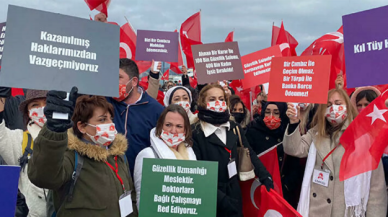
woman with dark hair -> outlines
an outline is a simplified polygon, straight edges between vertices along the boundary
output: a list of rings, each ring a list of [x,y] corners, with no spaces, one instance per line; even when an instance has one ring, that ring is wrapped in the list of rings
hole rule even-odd
[[[31,182],[38,186],[53,190],[53,199],[57,217],[71,216],[76,217],[92,216],[97,217],[110,216],[114,217],[125,216],[137,216],[136,195],[129,171],[128,159],[124,156],[127,149],[127,141],[124,135],[118,134],[113,122],[114,110],[112,105],[103,96],[82,96],[78,97],[76,105],[73,110],[74,94],[70,93],[70,101],[64,101],[67,92],[49,91],[45,111],[47,123],[42,129],[35,143],[35,151],[30,163],[28,174]],[[58,111],[68,113],[72,120],[65,120],[53,119],[53,113]],[[127,206],[132,206],[133,213],[121,213],[120,207],[123,202]]]
[[[171,88],[166,92],[163,102],[164,102],[165,107],[167,107],[172,104],[176,104],[182,106],[186,112],[189,118],[190,122],[190,124],[192,124],[198,121],[197,115],[192,114],[191,106],[193,101],[193,97],[190,90],[187,88],[183,86],[176,86]]]
[[[292,206],[296,208],[298,200],[298,192],[303,176],[303,171],[300,167],[299,159],[285,154],[283,148],[282,142],[287,125],[289,121],[286,115],[287,105],[286,103],[274,102],[267,102],[263,107],[261,115],[255,118],[249,126],[246,135],[248,141],[254,151],[258,154],[260,154],[276,146],[278,158],[279,171],[281,176],[283,196]]]
[[[184,109],[180,106],[175,104],[171,104],[164,110],[158,120],[156,127],[150,131],[151,146],[142,150],[136,158],[135,164],[134,177],[137,201],[138,208],[140,204],[140,195],[142,175],[143,159],[146,158],[171,159],[188,160],[196,160],[196,157],[192,148],[192,134],[189,119]]]
[[[231,217],[242,217],[242,200],[241,191],[239,183],[239,176],[247,179],[250,177],[243,177],[243,174],[238,175],[232,171],[238,171],[240,162],[237,150],[242,144],[239,144],[239,137],[240,137],[244,147],[248,148],[251,161],[254,167],[254,173],[260,181],[268,190],[273,187],[273,182],[271,176],[257,157],[256,153],[252,149],[246,139],[244,134],[235,133],[242,130],[234,121],[229,121],[230,115],[228,108],[228,99],[224,89],[218,84],[213,84],[204,86],[199,95],[198,106],[198,117],[200,121],[193,125],[193,148],[198,160],[213,161],[218,162],[218,181],[217,204],[217,216],[222,217],[226,216]],[[234,168],[230,170],[227,168]]]
[[[231,120],[234,121],[241,126],[243,133],[244,134],[245,134],[247,127],[250,122],[250,118],[251,119],[249,110],[247,109],[245,105],[242,101],[240,97],[236,95],[233,95],[229,97],[230,104],[229,108],[231,112]]]
[[[27,170],[29,166],[29,159],[32,155],[34,148],[34,143],[46,121],[46,118],[43,111],[46,104],[47,91],[37,90],[28,90],[26,94],[26,100],[19,105],[19,109],[23,115],[23,120],[27,130],[24,132],[18,129],[14,130],[7,128],[5,124],[4,109],[9,101],[5,101],[5,98],[0,97],[0,154],[8,165],[17,165],[22,167],[20,174],[19,184],[19,188],[21,192],[25,197],[29,210],[29,215],[32,216],[46,217],[46,199],[48,190],[40,188],[31,183],[28,177]]]
[[[366,86],[368,87],[363,87],[357,88],[353,94],[352,95],[350,100],[353,106],[357,109],[358,113],[359,113],[366,107],[375,99],[382,94],[381,93],[377,88],[370,86]]]

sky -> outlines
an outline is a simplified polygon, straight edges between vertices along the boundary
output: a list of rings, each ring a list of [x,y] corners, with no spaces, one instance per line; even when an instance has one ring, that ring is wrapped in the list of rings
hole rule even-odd
[[[135,29],[167,31],[174,31],[191,15],[201,10],[202,39],[203,43],[223,42],[230,31],[235,31],[234,40],[238,41],[241,55],[248,54],[269,47],[271,42],[272,28],[273,23],[279,27],[283,21],[286,30],[290,32],[299,43],[297,50],[298,55],[315,40],[326,33],[335,32],[342,24],[342,16],[348,14],[383,6],[388,4],[387,0],[112,0],[108,10],[108,21],[116,22],[121,25],[125,24],[127,18]],[[10,4],[89,19],[89,15],[94,16],[98,11],[90,11],[86,4],[83,0],[0,0],[0,22],[6,21],[7,8]]]

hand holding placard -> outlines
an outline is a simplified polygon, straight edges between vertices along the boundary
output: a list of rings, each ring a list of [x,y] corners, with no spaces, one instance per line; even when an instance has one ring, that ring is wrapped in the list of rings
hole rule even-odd
[[[67,93],[63,91],[49,91],[47,95],[46,104],[44,109],[44,113],[47,119],[47,128],[52,131],[57,132],[64,132],[73,126],[73,123],[70,118],[72,117],[74,109],[75,102],[78,95],[78,89],[74,86],[70,92],[69,101],[64,100],[67,98]],[[68,114],[68,119],[54,119],[54,113],[59,113]]]
[[[286,112],[286,114],[289,118],[290,120],[290,124],[294,124],[299,123],[300,119],[299,116],[300,118],[300,108],[299,106],[295,106],[298,108],[296,110],[295,107],[293,104],[294,103],[288,103],[288,108]]]
[[[161,71],[161,67],[162,63],[160,61],[156,61],[152,60],[151,71],[151,73],[157,74]]]

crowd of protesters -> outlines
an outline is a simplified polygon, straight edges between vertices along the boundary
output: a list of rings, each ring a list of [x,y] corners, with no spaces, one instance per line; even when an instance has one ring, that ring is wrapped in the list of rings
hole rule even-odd
[[[120,216],[119,199],[126,196],[131,197],[133,212],[128,216],[138,216],[143,162],[144,158],[214,161],[218,164],[217,217],[242,217],[242,197],[239,181],[240,176],[228,176],[228,165],[231,159],[238,159],[237,147],[241,145],[247,148],[254,168],[254,175],[268,191],[274,187],[272,176],[256,155],[276,147],[281,180],[283,196],[295,209],[299,206],[302,215],[317,216],[366,216],[383,217],[387,215],[386,178],[383,165],[384,156],[376,170],[359,175],[364,185],[339,180],[339,168],[345,149],[339,145],[339,139],[348,126],[365,107],[382,93],[374,87],[359,87],[350,98],[340,85],[329,91],[326,104],[319,105],[300,103],[296,106],[290,103],[269,102],[263,86],[250,111],[241,99],[231,91],[228,80],[192,87],[188,81],[187,70],[183,68],[182,85],[166,82],[164,92],[163,105],[157,101],[159,86],[159,73],[150,70],[147,89],[141,86],[139,71],[135,62],[129,59],[119,59],[119,97],[115,98],[79,94],[76,87],[70,90],[69,100],[65,100],[68,93],[60,91],[25,90],[25,97],[12,97],[10,88],[0,87],[0,163],[21,166],[16,216],[49,217]],[[323,170],[329,174],[327,186],[318,185],[312,181],[313,170]],[[68,114],[68,119],[56,119],[52,116],[56,112]]]

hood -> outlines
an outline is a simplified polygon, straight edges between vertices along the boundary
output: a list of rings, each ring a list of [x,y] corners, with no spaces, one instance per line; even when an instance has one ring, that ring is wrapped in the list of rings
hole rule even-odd
[[[382,95],[381,94],[381,92],[376,88],[372,86],[367,86],[363,87],[360,87],[356,89],[352,95],[350,100],[352,105],[353,105],[357,112],[356,98],[358,94],[362,91],[366,90],[370,90],[374,91],[377,95],[378,96]]]
[[[77,151],[80,155],[83,155],[88,157],[94,160],[102,162],[105,162],[109,156],[119,156],[124,155],[128,147],[127,140],[124,135],[120,134],[117,134],[115,139],[108,150],[104,149],[97,145],[89,144],[81,140],[76,136],[74,134],[72,129],[71,128],[68,132],[68,149],[71,150]]]

